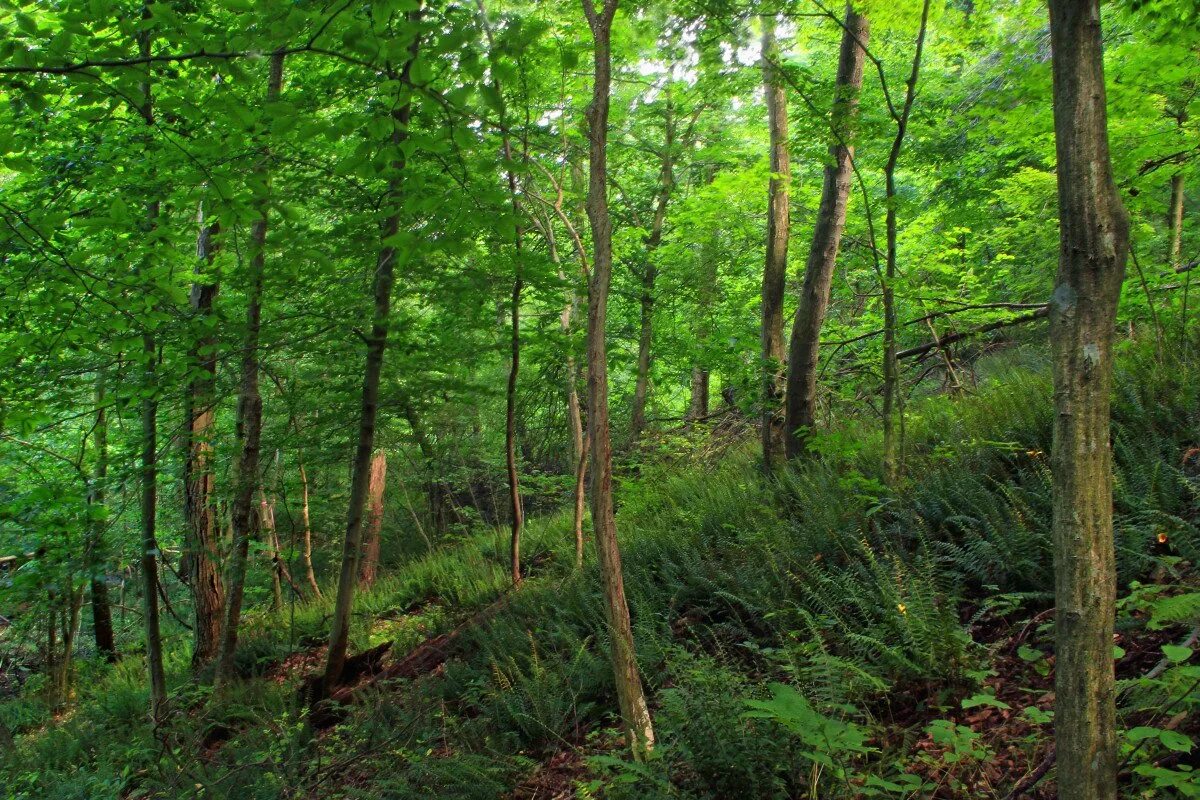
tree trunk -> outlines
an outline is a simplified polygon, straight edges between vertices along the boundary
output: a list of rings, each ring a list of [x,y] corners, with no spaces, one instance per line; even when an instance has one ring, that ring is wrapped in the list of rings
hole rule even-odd
[[[143,581],[144,624],[151,704],[150,713],[152,722],[157,726],[165,717],[167,706],[167,691],[163,659],[158,593],[158,545],[156,540],[157,482],[157,397],[159,389],[156,371],[157,348],[155,331],[147,324],[142,333],[142,394],[141,418],[142,428],[140,465],[141,477],[141,569]],[[155,122],[150,71],[149,66],[141,84],[142,104],[139,110],[149,137]],[[155,198],[146,205],[146,232],[151,235],[157,227],[160,210],[160,202]],[[147,29],[138,35],[140,57],[147,57],[151,49],[151,32]],[[151,20],[151,2],[143,7],[143,21]]]
[[[394,123],[391,143],[397,154],[392,163],[385,204],[390,211],[383,224],[381,234],[382,245],[373,282],[374,314],[368,341],[363,383],[358,436],[352,471],[347,524],[328,651],[322,684],[313,701],[323,700],[337,684],[346,661],[349,642],[351,616],[363,530],[363,514],[368,485],[369,464],[374,446],[380,379],[389,328],[390,306],[396,251],[391,243],[400,229],[403,177],[405,158],[401,145],[406,140],[411,112],[411,97],[407,97],[393,113]],[[417,33],[409,47],[407,59],[399,77],[402,82],[407,82],[421,39]],[[406,15],[409,24],[417,25],[423,11],[419,7]],[[389,70],[391,78],[398,77]]]
[[[275,521],[275,502],[273,497],[268,497],[264,487],[260,485],[258,489],[259,493],[258,516],[258,525],[264,545],[269,555],[271,563],[272,585],[272,600],[271,611],[276,614],[283,609],[283,578],[284,566]]]
[[[604,586],[606,616],[611,638],[611,652],[621,718],[635,759],[644,759],[654,746],[654,733],[636,659],[630,616],[624,589],[613,502],[612,450],[609,417],[605,319],[612,271],[612,230],[607,199],[607,145],[611,76],[610,31],[618,0],[606,0],[598,11],[591,0],[582,0],[594,41],[594,93],[587,112],[590,165],[586,207],[592,234],[594,252],[589,296],[587,350],[588,358],[588,427],[591,440],[592,516],[601,578]]]
[[[895,485],[903,476],[903,459],[902,444],[904,425],[896,342],[897,318],[894,287],[897,268],[897,222],[895,172],[904,141],[915,96],[927,27],[930,2],[925,0],[910,73],[906,83],[906,91],[903,108],[898,114],[893,110],[896,132],[885,168],[886,206],[886,266],[882,284],[882,300],[884,313],[883,394],[882,408],[884,441],[883,468],[885,483]]]
[[[590,443],[590,437],[584,439],[578,458],[575,478],[574,499],[574,516],[573,525],[575,544],[575,566],[577,570],[583,568],[585,545],[584,538],[584,520],[586,500],[586,481]]]
[[[302,503],[301,514],[303,529],[303,560],[307,581],[314,597],[320,599],[322,595],[315,574],[312,557],[312,533],[310,516],[309,487],[302,454],[298,454],[298,466],[301,485]]]
[[[1116,798],[1115,696],[1112,645],[1116,585],[1112,516],[1112,465],[1110,445],[1110,397],[1115,320],[1128,250],[1129,222],[1113,180],[1108,143],[1099,0],[1050,0],[1050,20],[1060,223],[1059,267],[1050,315],[1055,411],[1052,452],[1056,662],[1055,713],[1058,795],[1063,800],[1107,800]]]
[[[104,513],[108,463],[106,376],[102,370],[98,373],[96,387],[96,419],[93,437],[96,454],[95,470],[90,482],[89,504],[90,508],[90,537],[87,548],[94,639],[98,653],[111,663],[116,660],[115,640],[106,578],[107,550],[102,537],[107,520]]]
[[[787,458],[794,459],[805,453],[809,435],[816,424],[816,406],[820,335],[830,299],[832,281],[844,228],[851,185],[854,178],[853,141],[869,28],[868,18],[855,13],[847,2],[837,73],[831,123],[830,162],[826,164],[821,197],[804,275],[802,291],[794,319],[790,340],[786,391],[785,438]]]
[[[669,84],[665,115],[665,141],[661,160],[659,190],[651,223],[651,228],[644,242],[646,258],[642,279],[642,289],[640,301],[640,329],[634,400],[631,416],[631,441],[636,444],[646,426],[645,412],[648,399],[653,329],[653,314],[657,268],[653,261],[654,253],[661,243],[668,205],[675,186],[674,161],[676,142],[674,107],[669,97]]]
[[[787,98],[777,71],[778,54],[774,17],[763,17],[762,66],[770,140],[770,171],[767,219],[767,244],[761,296],[762,419],[761,426],[762,449],[765,468],[770,471],[779,449],[781,435],[779,405],[783,399],[785,353],[783,326],[790,211],[789,207],[790,165],[788,146]]]
[[[377,577],[381,547],[381,542],[385,495],[387,463],[386,452],[378,449],[371,459],[367,502],[367,519],[359,575],[359,581],[364,590],[372,587]]]
[[[1169,249],[1169,263],[1173,269],[1178,269],[1181,265],[1182,228],[1184,205],[1184,178],[1181,173],[1177,173],[1172,176],[1171,183],[1171,195],[1168,221],[1170,234]]]
[[[262,400],[259,388],[259,344],[270,187],[270,149],[264,145],[254,168],[255,177],[262,183],[262,195],[256,199],[257,217],[250,232],[246,331],[242,346],[241,375],[237,414],[237,432],[240,443],[231,516],[234,541],[228,575],[226,603],[214,682],[214,694],[220,694],[233,679],[250,541],[254,524],[253,492],[258,483],[262,420]],[[267,116],[281,92],[284,52],[276,51],[271,57],[265,103]]]
[[[184,467],[185,558],[187,579],[193,598],[193,670],[202,667],[216,656],[220,636],[224,589],[219,567],[218,527],[216,514],[212,440],[215,426],[214,411],[216,400],[216,339],[208,322],[212,316],[219,284],[197,281],[191,288],[190,307],[203,332],[189,353],[189,363],[194,371],[189,389],[186,415],[188,422],[187,450]],[[197,248],[200,265],[211,267],[216,249],[217,224],[205,225],[202,206],[198,214],[199,230]]]

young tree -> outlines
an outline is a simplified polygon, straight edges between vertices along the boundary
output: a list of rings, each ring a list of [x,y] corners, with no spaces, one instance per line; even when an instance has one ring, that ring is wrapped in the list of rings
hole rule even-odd
[[[865,51],[869,37],[869,24],[866,15],[856,13],[848,1],[845,12],[830,125],[830,160],[826,163],[821,197],[803,278],[803,286],[790,337],[785,408],[785,441],[787,458],[792,459],[805,454],[809,434],[816,423],[816,389],[820,335],[828,305],[854,174],[854,136],[859,94],[862,85]]]
[[[258,484],[262,426],[262,399],[259,387],[260,357],[259,346],[266,243],[270,200],[270,148],[262,146],[253,173],[261,186],[257,187],[256,209],[258,214],[250,233],[246,326],[241,355],[241,371],[237,415],[237,431],[240,444],[231,514],[234,543],[228,575],[227,594],[214,683],[214,693],[221,693],[234,678],[235,659],[247,568],[249,544],[255,525],[253,494]],[[277,49],[271,56],[264,107],[267,117],[280,95],[285,53]]]
[[[762,420],[761,436],[764,465],[770,471],[780,447],[779,407],[784,390],[784,367],[786,356],[783,334],[784,306],[790,226],[790,162],[789,158],[787,97],[779,71],[779,51],[776,39],[774,17],[763,17],[762,65],[770,141],[770,180],[768,189],[767,242],[761,298]]]
[[[621,716],[635,758],[644,759],[654,746],[654,733],[636,659],[631,622],[624,587],[620,552],[617,540],[613,496],[612,444],[609,420],[606,333],[607,302],[612,273],[612,227],[607,198],[607,149],[611,78],[611,28],[619,0],[604,0],[599,10],[592,0],[581,0],[594,42],[594,81],[592,99],[587,111],[589,156],[589,176],[586,209],[592,234],[593,252],[588,311],[587,348],[588,388],[588,431],[591,444],[592,516],[596,547],[604,589],[606,617],[611,637],[611,654]]]
[[[1113,179],[1109,150],[1099,0],[1050,0],[1050,24],[1060,229],[1059,265],[1050,315],[1055,414],[1052,451],[1055,584],[1055,732],[1059,799],[1066,800],[1103,800],[1116,797],[1115,691],[1112,646],[1116,584],[1112,515],[1112,459],[1110,445],[1110,397],[1115,320],[1129,245],[1129,222]]]
[[[318,702],[337,685],[347,660],[352,609],[363,537],[363,515],[369,480],[369,464],[374,447],[375,431],[379,402],[379,386],[390,323],[392,288],[395,280],[396,238],[400,231],[406,156],[402,144],[408,139],[413,97],[406,92],[392,113],[393,123],[390,144],[393,153],[384,204],[388,212],[381,229],[381,243],[372,288],[374,310],[371,330],[367,337],[367,351],[362,387],[358,434],[352,468],[347,525],[343,543],[336,598],[322,685],[313,700]],[[403,66],[399,71],[390,67],[387,71],[390,80],[404,85],[409,81],[413,64],[419,52],[421,37],[417,27],[422,16],[422,7],[404,15],[411,39]]]

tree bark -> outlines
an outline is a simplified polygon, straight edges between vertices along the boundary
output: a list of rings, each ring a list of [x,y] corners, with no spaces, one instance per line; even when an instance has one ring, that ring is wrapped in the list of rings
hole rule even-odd
[[[785,428],[786,455],[790,460],[806,453],[809,435],[816,424],[816,406],[820,335],[830,300],[832,281],[846,219],[849,196],[853,179],[853,140],[869,30],[868,18],[855,12],[847,2],[835,87],[831,124],[830,162],[825,165],[822,192],[803,280],[803,286],[790,337],[786,391]]]
[[[592,234],[594,252],[589,296],[587,345],[588,361],[588,428],[591,441],[592,517],[601,578],[604,586],[606,617],[611,637],[611,654],[621,717],[634,758],[644,759],[654,746],[654,733],[636,659],[630,616],[624,588],[613,501],[612,449],[609,416],[605,319],[612,271],[612,229],[607,198],[607,147],[611,76],[610,31],[618,0],[605,0],[598,10],[591,0],[583,0],[583,6],[594,40],[594,94],[587,111],[590,164],[586,208]]]
[[[915,96],[927,28],[930,2],[925,0],[910,73],[906,83],[906,93],[902,109],[898,114],[893,110],[896,132],[885,168],[886,204],[886,265],[882,285],[882,301],[884,313],[883,384],[882,414],[883,418],[883,468],[885,483],[895,485],[903,475],[903,414],[896,340],[898,329],[894,287],[897,270],[897,221],[895,171],[904,141]],[[897,411],[900,418],[897,426]]]
[[[783,399],[786,351],[783,336],[784,303],[790,218],[790,162],[788,148],[787,98],[780,77],[777,73],[778,53],[774,17],[763,17],[762,52],[762,67],[770,141],[770,176],[768,196],[766,253],[761,292],[761,315],[762,403],[761,437],[764,466],[769,472],[780,449],[782,431],[780,426],[779,405]]]
[[[1110,443],[1110,398],[1115,320],[1129,246],[1129,222],[1113,180],[1108,143],[1099,0],[1050,0],[1050,22],[1060,224],[1059,266],[1050,314],[1055,411],[1052,452],[1056,662],[1055,713],[1058,795],[1062,800],[1107,800],[1116,798],[1115,691],[1112,646],[1116,584],[1112,518],[1112,465]]]
[[[218,283],[199,280],[191,287],[190,307],[203,331],[189,354],[189,363],[194,371],[188,392],[186,415],[188,422],[187,450],[184,467],[185,558],[187,579],[193,598],[193,670],[198,669],[215,658],[220,638],[221,618],[224,602],[224,588],[220,573],[212,439],[215,425],[214,411],[216,402],[216,338],[210,323],[218,290]],[[202,205],[198,213],[199,230],[197,252],[201,267],[211,267],[217,246],[214,238],[218,231],[216,223],[205,225]]]
[[[141,485],[140,513],[141,519],[141,570],[143,581],[143,617],[150,688],[150,714],[153,724],[157,726],[165,717],[167,709],[167,691],[163,659],[158,593],[158,546],[156,537],[157,487],[157,412],[158,380],[156,372],[157,347],[155,330],[147,324],[142,333],[142,380],[140,481]],[[155,123],[151,72],[148,66],[141,85],[142,103],[139,112],[149,134]],[[146,206],[146,230],[149,235],[157,229],[160,210],[159,199],[154,198]],[[152,35],[147,28],[138,35],[140,57],[146,57],[150,54]],[[143,21],[150,21],[152,1],[143,6]]]
[[[377,579],[380,554],[385,495],[387,464],[386,452],[382,449],[376,451],[371,459],[367,503],[367,516],[364,543],[359,572],[359,582],[364,589],[369,589]]]
[[[586,482],[590,444],[590,436],[583,441],[577,461],[574,495],[574,516],[573,525],[575,544],[575,566],[577,570],[582,568],[584,560],[585,543],[584,538],[584,520],[586,501]]]
[[[107,550],[103,537],[106,520],[104,514],[107,476],[108,472],[108,438],[106,382],[105,372],[101,370],[98,374],[96,385],[96,419],[93,437],[96,454],[96,464],[90,483],[89,503],[90,509],[90,539],[87,545],[93,629],[93,634],[97,650],[110,664],[116,660],[116,647],[105,571]]]
[[[241,373],[237,414],[237,432],[240,443],[231,516],[234,541],[228,575],[226,601],[214,683],[214,693],[220,695],[233,679],[250,541],[254,526],[253,492],[258,483],[262,422],[262,401],[259,385],[260,360],[259,345],[270,186],[270,149],[263,145],[253,172],[263,185],[263,194],[255,200],[258,216],[250,232],[246,330],[242,346]],[[265,102],[266,116],[281,92],[284,53],[278,50],[271,56]]]
[[[271,562],[272,586],[272,598],[271,611],[276,614],[283,609],[283,578],[284,566],[275,523],[275,499],[267,495],[265,488],[261,484],[258,489],[259,495],[257,524]]]
[[[1171,267],[1177,270],[1181,265],[1181,252],[1183,213],[1184,209],[1184,176],[1180,173],[1175,173],[1171,179],[1171,194],[1168,221],[1170,238],[1168,260]]]
[[[374,317],[367,343],[358,436],[352,471],[347,524],[343,545],[337,593],[322,684],[313,701],[322,701],[339,682],[346,660],[349,642],[351,616],[363,530],[363,514],[368,485],[369,464],[374,445],[380,378],[389,330],[391,294],[394,281],[395,248],[392,243],[400,230],[403,177],[406,161],[401,146],[406,139],[411,113],[411,95],[393,113],[394,123],[391,142],[396,154],[392,162],[385,203],[390,212],[382,225],[381,238],[382,244],[373,281]],[[399,76],[389,69],[390,77],[407,81],[420,44],[420,34],[414,36],[404,65]],[[419,7],[406,15],[408,23],[417,25],[423,10]]]
[[[303,461],[303,455],[298,452],[298,466],[301,485],[301,495],[302,499],[301,514],[303,529],[303,560],[308,584],[315,598],[321,599],[322,595],[315,574],[312,557],[312,532],[310,515],[309,490],[307,475]]]

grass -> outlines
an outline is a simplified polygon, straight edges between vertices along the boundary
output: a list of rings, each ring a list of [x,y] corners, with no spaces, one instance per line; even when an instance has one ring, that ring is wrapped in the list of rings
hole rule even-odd
[[[217,709],[203,710],[204,690],[189,684],[183,648],[169,659],[178,716],[156,734],[145,723],[146,692],[137,657],[106,671],[93,666],[71,717],[34,728],[20,701],[0,706],[6,719],[24,729],[19,757],[4,766],[0,794],[9,798],[201,797],[498,798],[556,752],[577,754],[582,791],[614,797],[852,796],[871,780],[889,782],[914,765],[911,730],[884,752],[853,757],[855,784],[846,770],[817,767],[801,735],[744,714],[748,700],[766,698],[773,682],[798,688],[824,718],[877,729],[880,701],[921,685],[958,697],[978,687],[992,654],[971,636],[972,623],[1002,602],[1030,614],[1048,606],[1051,589],[1049,445],[1050,387],[1042,371],[1003,371],[975,394],[956,402],[928,397],[909,406],[907,459],[911,481],[894,493],[878,483],[878,437],[867,423],[850,422],[822,440],[818,459],[772,483],[761,480],[748,446],[733,445],[719,459],[648,464],[620,486],[618,517],[637,647],[656,715],[662,756],[645,768],[623,762],[615,738],[607,637],[594,562],[575,574],[569,514],[531,519],[524,546],[534,573],[501,613],[468,630],[462,653],[437,674],[388,687],[352,709],[346,722],[319,737],[306,725],[291,683],[263,679],[266,670],[296,648],[324,639],[330,603],[298,604],[288,625],[265,613],[247,620],[239,694]],[[1132,354],[1121,362],[1115,396],[1116,534],[1123,587],[1162,562],[1158,535],[1167,531],[1171,556],[1195,563],[1197,492],[1179,460],[1200,429],[1195,369],[1161,369]],[[393,639],[400,654],[493,602],[507,587],[504,531],[490,531],[406,563],[360,597],[355,613],[354,648]],[[220,723],[237,732],[218,748],[202,751],[203,732]]]

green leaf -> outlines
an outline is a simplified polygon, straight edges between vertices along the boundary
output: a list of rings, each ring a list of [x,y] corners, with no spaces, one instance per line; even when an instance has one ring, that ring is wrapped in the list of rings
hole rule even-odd
[[[1168,660],[1176,664],[1185,662],[1190,658],[1193,652],[1192,648],[1176,645],[1168,645],[1161,646],[1162,651]]]

